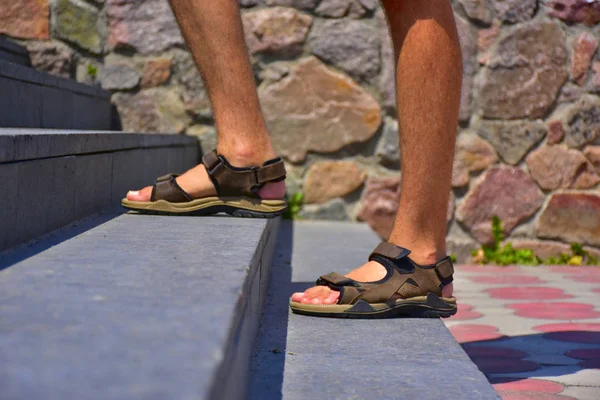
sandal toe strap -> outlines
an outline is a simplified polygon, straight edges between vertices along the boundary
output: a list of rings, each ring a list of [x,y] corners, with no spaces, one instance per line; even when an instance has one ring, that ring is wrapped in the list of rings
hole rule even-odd
[[[151,201],[164,200],[173,203],[189,202],[194,199],[178,185],[175,178],[179,175],[173,174],[167,174],[156,179],[152,192]]]

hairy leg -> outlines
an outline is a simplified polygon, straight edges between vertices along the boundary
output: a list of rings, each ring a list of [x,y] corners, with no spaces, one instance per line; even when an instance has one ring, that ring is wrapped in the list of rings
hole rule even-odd
[[[462,58],[452,9],[449,0],[414,1],[410,0],[382,0],[389,21],[397,62],[396,77],[400,143],[402,150],[402,186],[399,210],[389,241],[412,251],[410,258],[421,265],[431,264],[445,257],[446,212],[451,186],[451,176],[462,79]],[[293,301],[316,304],[331,304],[337,301],[339,293],[324,286],[318,286],[292,296]],[[346,275],[353,279],[365,282],[382,279],[387,272],[378,262],[369,262]],[[452,295],[452,284],[445,286],[443,296]]]
[[[200,71],[211,101],[218,135],[218,152],[226,157],[234,166],[241,167],[259,165],[275,156],[261,111],[245,42],[239,7],[237,0],[171,0],[171,5],[189,49]],[[194,197],[216,195],[215,190],[203,166],[199,165],[176,179],[178,184]],[[285,183],[279,182],[267,184],[260,192],[262,198],[282,198],[285,191]],[[150,199],[151,187],[142,190],[128,193],[128,199],[135,201],[146,201]]]

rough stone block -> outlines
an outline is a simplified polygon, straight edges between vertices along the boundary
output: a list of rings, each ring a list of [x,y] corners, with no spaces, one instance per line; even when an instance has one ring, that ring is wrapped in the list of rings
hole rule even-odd
[[[0,86],[2,89],[2,94],[0,97],[0,127],[14,127],[41,126],[42,118],[42,88],[33,84],[17,81],[0,76]]]
[[[0,271],[0,293],[4,294],[0,314],[0,343],[5,350],[0,353],[2,392],[5,397],[16,399],[58,399],[68,397],[99,399],[108,397],[118,399],[197,399],[218,398],[216,389],[227,389],[225,395],[243,394],[244,380],[232,372],[238,367],[242,373],[249,359],[228,358],[229,349],[238,349],[237,358],[253,345],[251,331],[243,328],[258,323],[257,315],[238,313],[250,307],[250,299],[240,295],[244,293],[249,277],[258,275],[259,260],[266,262],[276,234],[277,221],[224,218],[186,218],[122,215],[92,229]],[[22,380],[24,370],[28,371],[29,380]]]
[[[0,208],[0,251],[11,246],[15,242],[14,234],[17,223],[17,208],[18,204],[17,197],[18,179],[17,174],[18,168],[17,164],[0,164],[0,192],[2,195],[3,204]]]
[[[73,220],[73,212],[74,188],[73,181],[75,174],[75,157],[60,157],[61,158],[35,160],[19,163],[17,174],[18,183],[17,194],[17,213],[12,217],[17,219],[17,225],[12,234],[14,244],[34,238],[65,225]]]
[[[72,184],[74,188],[74,201],[73,208],[74,218],[82,218],[99,211],[111,205],[112,193],[112,171],[113,153],[105,153],[103,154],[98,154],[79,156],[75,157],[75,175]]]

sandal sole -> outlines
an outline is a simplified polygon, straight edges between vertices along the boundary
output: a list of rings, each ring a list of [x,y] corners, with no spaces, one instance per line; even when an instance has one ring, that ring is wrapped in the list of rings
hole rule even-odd
[[[447,318],[457,313],[457,306],[455,297],[445,298],[441,298],[431,292],[426,296],[421,296],[408,299],[400,299],[386,303],[379,303],[371,304],[360,299],[355,305],[315,305],[291,302],[290,307],[293,312],[298,314],[311,316],[333,318],[366,319],[401,318]]]
[[[121,203],[124,208],[144,214],[163,215],[196,216],[200,216],[213,215],[219,213],[225,213],[236,217],[257,218],[273,218],[281,215],[287,207],[286,200],[265,200],[246,198],[208,197],[183,203],[173,203],[163,200],[159,200],[152,202],[136,202],[123,199]]]

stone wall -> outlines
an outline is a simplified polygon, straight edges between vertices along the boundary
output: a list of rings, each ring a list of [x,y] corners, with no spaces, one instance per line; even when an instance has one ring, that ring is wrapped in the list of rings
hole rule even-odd
[[[600,37],[600,3],[580,0],[541,1],[531,0],[454,0],[464,59],[464,82],[451,203],[448,207],[449,247],[463,261],[478,244],[490,240],[491,216],[498,215],[516,246],[528,246],[545,255],[567,250],[567,242],[580,242],[600,249],[600,56],[597,50]],[[400,180],[392,50],[383,14],[376,0],[241,0],[246,34],[264,111],[275,145],[287,162],[289,191],[306,194],[302,217],[368,221],[383,237],[389,232],[398,200]],[[216,145],[209,101],[166,0],[0,0],[0,31],[29,47],[34,67],[111,90],[125,131],[172,132],[198,136],[207,149]]]

